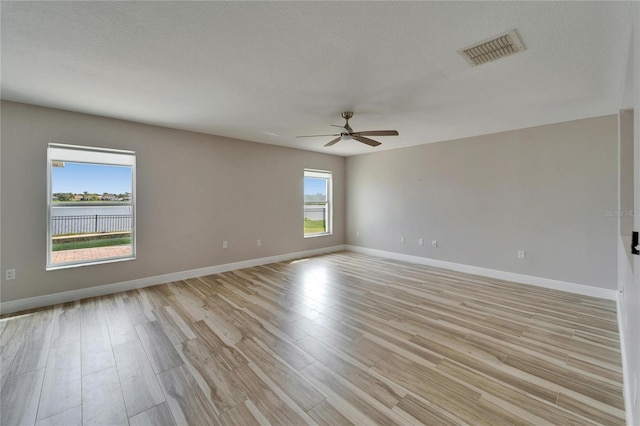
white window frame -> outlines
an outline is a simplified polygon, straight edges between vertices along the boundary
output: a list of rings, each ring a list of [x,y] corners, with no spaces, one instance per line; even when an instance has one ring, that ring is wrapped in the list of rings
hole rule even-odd
[[[304,208],[309,204],[304,201],[304,178],[318,178],[327,179],[327,192],[326,209],[327,213],[326,220],[326,231],[324,232],[309,234],[304,234],[304,220],[303,223],[303,232],[304,238],[311,238],[332,235],[333,233],[333,204],[332,199],[333,187],[332,172],[323,170],[311,169],[304,169],[303,182],[303,219],[304,217]]]
[[[136,259],[136,153],[132,151],[63,144],[49,143],[47,151],[47,239],[46,271],[53,270],[101,264],[132,260]],[[131,240],[132,250],[131,255],[117,257],[101,258],[93,260],[67,262],[63,263],[52,263],[52,196],[53,192],[52,183],[52,162],[68,162],[132,167],[131,205],[132,221]],[[100,205],[109,205],[105,203]]]

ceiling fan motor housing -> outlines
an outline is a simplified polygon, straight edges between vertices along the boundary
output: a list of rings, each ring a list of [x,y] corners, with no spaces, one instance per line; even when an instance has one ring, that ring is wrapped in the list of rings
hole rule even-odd
[[[353,112],[346,111],[341,113],[342,118],[346,120],[345,124],[342,126],[332,124],[331,126],[340,128],[344,130],[338,134],[322,135],[296,136],[300,137],[334,136],[336,138],[323,145],[326,147],[331,146],[342,140],[355,140],[370,146],[377,146],[381,144],[380,142],[368,138],[365,136],[397,136],[399,131],[393,130],[374,130],[354,132],[348,122],[353,115]]]

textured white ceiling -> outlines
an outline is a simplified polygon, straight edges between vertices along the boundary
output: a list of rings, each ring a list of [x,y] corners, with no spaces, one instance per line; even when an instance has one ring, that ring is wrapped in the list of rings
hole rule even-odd
[[[1,94],[4,99],[261,142],[343,155],[351,155],[613,113],[620,105],[631,26],[629,2],[5,2],[1,3]],[[474,69],[457,54],[458,49],[516,27],[527,51]],[[350,123],[355,130],[397,129],[401,136],[377,138],[384,144],[375,149],[353,141],[343,141],[327,149],[321,146],[331,138],[295,139],[294,135],[334,133],[329,124],[343,124],[340,112],[347,110],[356,112]]]

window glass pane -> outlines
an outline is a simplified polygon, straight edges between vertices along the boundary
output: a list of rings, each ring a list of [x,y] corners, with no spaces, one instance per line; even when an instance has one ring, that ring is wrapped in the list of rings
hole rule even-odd
[[[310,202],[327,202],[327,178],[321,178],[305,177],[304,182],[304,199],[305,203]]]
[[[331,233],[331,173],[319,171],[305,170],[304,185],[304,236],[325,235]]]
[[[68,147],[63,150],[53,151],[57,156],[51,157],[52,151],[50,147],[50,165],[48,247],[48,269],[135,258],[135,237],[134,192],[135,172],[132,159],[126,159],[115,165],[92,162],[80,162],[75,160],[85,155],[92,160],[99,160],[101,152],[73,151]],[[119,155],[109,151],[106,159],[113,161]],[[74,161],[64,161],[71,157]]]

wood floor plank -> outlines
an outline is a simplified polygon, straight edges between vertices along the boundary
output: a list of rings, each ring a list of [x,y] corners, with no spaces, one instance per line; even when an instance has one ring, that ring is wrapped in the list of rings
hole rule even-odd
[[[50,324],[39,324],[29,329],[21,340],[17,341],[17,350],[15,351],[11,365],[7,369],[2,372],[6,374],[6,377],[17,376],[40,369],[43,369],[46,365],[52,334],[53,326]]]
[[[483,394],[477,404],[484,409],[497,413],[501,413],[505,412],[509,413],[513,413],[513,419],[510,423],[517,424],[525,424],[537,426],[552,426],[554,423],[535,415],[529,411],[527,411],[516,405],[503,399],[497,397],[490,393],[483,393]]]
[[[349,351],[350,355],[364,363],[371,366],[385,362],[387,353],[391,350],[404,357],[418,363],[426,365],[436,365],[442,358],[442,356],[416,344],[411,342],[410,338],[406,340],[398,339],[392,335],[382,332],[374,332],[373,334],[365,333],[363,337],[358,339]]]
[[[448,346],[437,341],[416,336],[412,340],[419,344],[440,352],[446,354],[446,358],[466,366],[500,380],[533,395],[551,402],[555,402],[557,398],[557,392],[553,389],[544,387],[525,379],[505,371],[501,366],[502,362],[498,357],[488,362],[486,357],[483,359],[468,355],[464,350],[456,349],[456,344]],[[513,354],[508,356],[517,356]]]
[[[113,347],[116,364],[128,417],[132,417],[157,405],[165,401],[164,395],[156,378],[155,373],[140,341],[135,339]]]
[[[175,422],[169,408],[168,403],[164,402],[149,409],[129,418],[129,426],[174,426]]]
[[[239,380],[242,384],[244,391],[262,414],[271,424],[299,426],[298,425],[306,424],[305,418],[301,416],[287,403],[277,396],[277,394],[247,365],[236,369],[233,373]]]
[[[196,338],[196,336],[184,319],[170,306],[166,306],[166,307],[153,310],[154,315],[158,321],[166,335],[174,345],[179,344],[188,340]]]
[[[217,425],[221,424],[216,413],[194,378],[189,371],[187,365],[181,365],[172,369],[164,371],[158,375],[162,387],[167,398],[167,402],[169,407],[177,425]]]
[[[313,362],[313,358],[297,347],[292,343],[275,335],[266,329],[262,323],[247,315],[244,323],[240,324],[236,324],[243,334],[243,336],[251,337],[264,343],[268,346],[289,364],[298,370],[305,367]]]
[[[529,417],[522,415],[522,411],[518,411],[520,415],[515,414],[510,410],[504,408],[505,404],[500,401],[500,404],[496,404],[487,399],[483,396],[475,403],[477,408],[492,414],[506,424],[513,424],[533,426],[541,426],[543,422],[537,417],[533,421],[534,416]]]
[[[41,369],[33,370],[23,374],[9,377],[5,382],[0,391],[0,424],[5,425],[28,425],[35,424],[37,413],[40,391],[44,377],[45,369]]]
[[[568,356],[566,361],[569,366],[597,375],[605,379],[616,382],[621,384],[623,380],[622,373],[618,370],[613,370],[604,366],[601,364],[597,364],[592,362],[588,362],[578,358],[572,356]]]
[[[543,363],[538,359],[533,359],[513,354],[505,359],[505,364],[552,382],[579,393],[617,408],[624,410],[624,401],[621,391],[620,386],[610,384],[602,380],[594,379],[584,374],[574,373],[569,377],[561,373],[562,369],[550,363]]]
[[[79,341],[77,342],[51,348],[49,355],[45,373],[38,411],[38,420],[44,419],[61,412],[80,405],[82,401],[81,388],[81,345]]]
[[[319,316],[318,320],[312,320],[303,317],[291,323],[296,327],[304,331],[306,334],[340,346],[348,346],[354,340],[362,336],[362,333],[345,324],[341,324],[338,322],[325,317]]]
[[[564,394],[561,392],[558,398],[557,405],[561,407],[569,409],[573,412],[579,413],[586,417],[606,425],[625,425],[625,419],[623,415],[619,415],[617,416],[595,408],[584,402],[576,399]]]
[[[615,302],[597,298],[349,252],[341,252],[216,274],[0,316],[0,424],[111,424],[340,425],[344,424],[459,425],[624,425],[621,358]]]
[[[242,354],[235,346],[229,346],[219,337],[215,333],[207,324],[205,321],[199,321],[192,324],[192,327],[197,337],[210,348],[210,352],[215,361],[215,365],[220,365],[228,371],[232,371],[232,370],[248,363],[247,359]]]
[[[115,366],[107,368],[82,377],[82,411],[83,425],[128,425],[128,420],[119,379]]]
[[[533,340],[540,343],[559,348],[566,351],[567,353],[578,354],[609,363],[618,363],[621,358],[620,350],[593,344],[586,343],[577,339],[569,338],[552,333],[538,331],[536,330],[525,330],[520,337]]]
[[[123,297],[125,308],[134,326],[140,325],[149,322],[156,320],[156,319],[152,312],[152,306],[148,301],[149,297],[148,292],[143,291],[141,294],[137,290],[133,290],[125,293],[126,297]]]
[[[80,319],[80,309],[73,307],[71,309],[67,308],[61,308],[61,312],[54,320],[54,328],[51,345],[54,347],[61,346],[71,343],[80,342],[81,333],[80,326],[81,326]]]
[[[235,426],[239,425],[248,426],[261,426],[261,421],[254,416],[254,412],[244,403],[241,403],[228,410],[223,413],[220,417],[221,424],[228,426]]]
[[[174,294],[169,289],[168,284],[165,284],[147,287],[142,291],[139,290],[144,302],[148,303],[147,309],[144,309],[145,317],[148,309],[157,309],[166,306],[170,306],[175,303]],[[142,321],[143,323],[148,321]]]
[[[252,362],[260,369],[298,405],[305,411],[309,410],[325,399],[325,396],[303,377],[293,368],[282,362],[264,349],[252,339],[245,339],[236,345],[239,350]]]
[[[554,404],[540,400],[519,390],[504,384],[500,380],[487,377],[467,367],[445,360],[438,367],[438,368],[463,381],[472,383],[495,396],[554,424],[586,424],[591,425],[596,424],[568,411],[561,409]]]
[[[439,407],[419,400],[411,395],[408,395],[399,401],[397,407],[403,410],[426,425],[441,426],[448,426],[457,421],[453,415],[440,408]]]
[[[115,364],[109,332],[101,301],[97,298],[82,300],[81,307],[81,329],[82,375],[85,376],[101,370],[115,366]]]
[[[352,363],[343,357],[336,354],[320,341],[311,337],[307,337],[296,344],[333,371],[345,378],[358,387],[389,408],[395,406],[402,397],[395,392],[390,386],[375,377],[366,370]]]
[[[182,352],[188,362],[190,368],[200,375],[206,384],[206,387],[202,390],[209,393],[210,400],[211,400],[218,412],[223,412],[245,401],[247,397],[242,388],[235,375],[231,374],[232,369],[226,369],[224,364],[218,362],[217,353],[208,345],[200,339],[193,339],[182,343]],[[238,366],[247,364],[238,364]]]
[[[354,424],[345,417],[326,400],[324,400],[307,412],[320,426],[339,426],[343,425],[346,426]]]
[[[81,404],[54,415],[38,421],[35,426],[82,426],[82,408]]]
[[[149,360],[156,374],[157,374],[183,364],[182,359],[167,336],[162,329],[157,320],[136,326],[136,330]]]
[[[131,341],[139,340],[138,339],[133,323],[125,306],[119,306],[112,300],[105,304],[105,316],[112,346],[114,346]]]
[[[373,398],[369,396],[366,392],[361,391],[320,363],[315,363],[306,367],[301,371],[309,380],[314,382],[331,401],[342,400],[350,406],[352,411],[358,412],[360,416],[365,416],[367,424],[403,424],[399,417],[389,409],[381,404],[376,405],[372,405]],[[343,413],[344,417],[349,417],[348,413]]]

